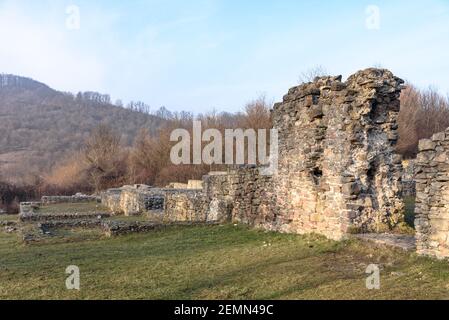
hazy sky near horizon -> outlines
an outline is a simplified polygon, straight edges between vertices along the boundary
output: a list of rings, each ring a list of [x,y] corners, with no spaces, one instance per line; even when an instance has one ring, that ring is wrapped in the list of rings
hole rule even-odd
[[[434,86],[444,93],[449,93],[449,0],[386,0],[382,1],[338,0],[331,1],[265,0],[254,1],[222,0],[131,0],[127,1],[49,0],[0,0],[0,73],[10,73],[30,77],[45,83],[58,90],[74,92],[91,90],[109,94],[115,99],[145,101],[155,109],[163,105],[171,110],[201,112],[211,110],[238,111],[245,103],[261,94],[265,94],[271,100],[280,100],[290,87],[297,85],[300,73],[320,64],[333,75],[341,74],[346,77],[360,69],[377,65],[390,69],[397,75],[421,87]],[[378,8],[379,20],[372,8]]]

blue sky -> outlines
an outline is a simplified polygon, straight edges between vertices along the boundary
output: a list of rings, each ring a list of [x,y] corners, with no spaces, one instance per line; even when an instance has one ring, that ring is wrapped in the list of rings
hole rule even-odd
[[[391,69],[397,75],[421,87],[435,86],[443,93],[449,93],[449,0],[407,1],[398,0],[378,1],[357,1],[239,0],[160,0],[98,1],[76,0],[69,1],[47,0],[0,0],[0,72],[17,74],[34,78],[60,90],[73,92],[91,90],[111,94],[113,99],[145,101],[155,109],[163,105],[172,110],[184,110],[200,112],[214,110],[239,111],[245,103],[261,94],[265,94],[271,100],[280,100],[290,87],[297,85],[300,73],[321,64],[332,74],[341,74],[346,77],[360,69],[377,65]],[[368,18],[367,7],[375,5],[379,10],[379,29],[369,29],[365,23]],[[79,29],[67,29],[66,22],[71,16],[66,12],[68,5],[79,8]]]

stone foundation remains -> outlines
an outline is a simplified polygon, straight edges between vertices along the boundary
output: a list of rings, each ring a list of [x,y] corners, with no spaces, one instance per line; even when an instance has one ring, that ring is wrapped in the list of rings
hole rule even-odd
[[[101,195],[101,202],[115,214],[134,215],[150,215],[152,222],[140,223],[112,222],[106,225],[99,219],[92,219],[86,223],[95,226],[101,225],[110,235],[148,230],[175,223],[189,224],[206,223],[239,222],[267,230],[296,233],[318,233],[332,239],[342,239],[353,233],[376,233],[388,231],[403,223],[404,215],[403,196],[416,197],[416,245],[417,253],[442,258],[449,258],[449,129],[419,143],[418,159],[407,164],[404,171],[401,157],[393,152],[397,139],[397,119],[400,106],[399,98],[403,82],[387,70],[367,69],[352,76],[344,83],[340,77],[320,77],[313,82],[291,88],[281,103],[275,105],[272,114],[274,129],[278,129],[279,143],[278,171],[273,176],[261,175],[261,168],[249,166],[231,168],[225,172],[212,172],[200,181],[192,181],[187,184],[173,183],[163,189],[137,185],[108,190]],[[71,197],[43,197],[42,204],[99,201],[97,197],[77,195]],[[31,217],[41,203],[21,203],[21,215]],[[404,236],[401,245],[405,248],[414,248],[413,238]],[[394,242],[396,237],[385,235],[380,241]],[[375,234],[359,236],[365,239],[380,239]],[[46,221],[55,226],[63,222]]]

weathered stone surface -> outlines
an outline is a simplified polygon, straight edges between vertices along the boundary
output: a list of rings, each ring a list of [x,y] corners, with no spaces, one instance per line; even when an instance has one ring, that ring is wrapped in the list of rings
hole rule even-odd
[[[188,180],[188,182],[187,184],[174,182],[169,184],[166,188],[169,189],[182,189],[195,190],[199,190],[203,188],[203,181],[201,180]]]
[[[446,136],[445,132],[440,132],[442,133],[437,133],[432,136],[432,141],[444,141],[446,137]]]
[[[168,222],[207,222],[207,213],[206,204],[204,200],[204,195],[200,192],[192,190],[186,190],[182,191],[166,191],[165,196],[165,208],[163,221]]]
[[[419,148],[418,146],[419,151],[423,151],[434,150],[436,146],[436,143],[433,141],[429,139],[424,139],[419,141]]]
[[[427,140],[420,140],[420,152],[418,155],[418,164],[415,169],[416,173],[415,179],[417,184],[416,189],[416,207],[415,211],[416,215],[415,226],[416,226],[417,250],[418,254],[433,256],[439,258],[449,258],[449,169],[447,163],[448,159],[447,155],[449,151],[449,137],[443,132],[433,136],[431,143]]]

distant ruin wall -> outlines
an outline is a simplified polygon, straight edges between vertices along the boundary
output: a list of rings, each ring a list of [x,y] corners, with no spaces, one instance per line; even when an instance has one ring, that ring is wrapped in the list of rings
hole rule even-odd
[[[201,180],[188,180],[188,183],[179,183],[175,182],[171,183],[167,186],[167,189],[180,189],[199,190],[203,188],[203,181]]]
[[[415,210],[416,218],[415,222],[417,243],[417,250],[419,254],[433,256],[439,258],[445,258],[449,257],[449,129],[444,132],[436,134],[430,139],[421,140],[419,144],[419,152],[417,158],[416,169],[416,206]]]
[[[168,189],[154,188],[144,185],[135,185],[133,186],[127,186],[117,189],[111,189],[102,193],[101,197],[103,205],[107,207],[116,214],[124,214],[125,216],[146,215],[150,217],[157,222],[190,222],[194,223],[199,222],[209,222],[208,213],[208,204],[202,190],[190,189]]]
[[[108,192],[102,192],[100,196],[101,202],[103,206],[110,209],[113,214],[124,214],[123,207],[122,209],[121,202],[121,196],[122,190],[121,188],[117,188],[115,189],[110,189],[106,191]]]
[[[217,192],[211,198],[230,202],[233,220],[272,230],[295,233],[320,233],[332,239],[342,239],[347,233],[364,232],[381,232],[390,230],[403,221],[404,205],[401,198],[402,158],[393,151],[397,140],[397,119],[400,107],[399,99],[403,81],[387,70],[370,69],[356,73],[346,82],[342,82],[340,77],[324,77],[291,89],[282,102],[275,105],[273,112],[273,124],[279,135],[279,170],[273,177],[260,175],[258,168],[235,170],[220,178],[224,194]]]

